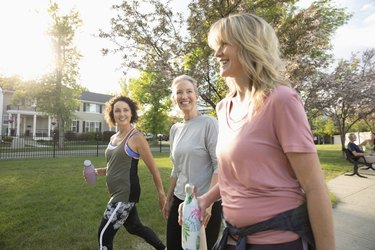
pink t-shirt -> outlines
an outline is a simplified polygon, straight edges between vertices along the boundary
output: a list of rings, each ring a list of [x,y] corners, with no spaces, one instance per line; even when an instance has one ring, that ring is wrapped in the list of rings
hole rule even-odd
[[[286,156],[286,152],[294,152],[315,153],[316,149],[302,102],[294,90],[285,86],[278,86],[266,99],[261,111],[249,121],[246,117],[240,121],[234,121],[230,119],[229,114],[230,107],[232,103],[231,98],[225,98],[217,106],[217,111],[219,123],[219,131],[217,147],[217,153],[219,169],[219,184],[223,207],[224,217],[228,222],[237,227],[245,227],[269,219],[277,214],[297,207],[305,201],[305,196]],[[271,244],[291,241],[299,238],[295,233],[286,231],[266,231],[249,236],[247,242],[255,244]]]

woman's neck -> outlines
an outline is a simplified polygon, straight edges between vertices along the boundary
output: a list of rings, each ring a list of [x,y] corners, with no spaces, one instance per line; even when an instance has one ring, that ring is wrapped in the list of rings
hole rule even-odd
[[[121,126],[117,129],[119,129],[118,132],[118,133],[124,135],[122,134],[127,134],[132,128],[132,126],[130,125],[124,125],[126,126]]]
[[[242,101],[250,96],[251,92],[249,82],[249,78],[245,75],[241,76],[235,77],[231,79],[232,83],[233,83],[236,90],[236,95],[239,100]]]
[[[198,111],[199,110],[195,110],[193,111],[188,113],[184,113],[184,120],[187,121],[199,116],[200,115]]]

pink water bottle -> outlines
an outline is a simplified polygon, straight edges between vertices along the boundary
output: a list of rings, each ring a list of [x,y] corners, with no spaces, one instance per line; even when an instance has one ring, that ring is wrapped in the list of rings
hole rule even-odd
[[[95,184],[96,182],[96,175],[95,168],[92,164],[90,160],[85,160],[83,166],[84,164],[84,175],[87,183],[91,184]]]

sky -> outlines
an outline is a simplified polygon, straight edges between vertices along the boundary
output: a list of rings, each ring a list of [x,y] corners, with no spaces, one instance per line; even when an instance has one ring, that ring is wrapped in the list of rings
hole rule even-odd
[[[49,0],[14,0],[10,1],[0,0],[0,30],[1,34],[0,45],[0,76],[20,75],[23,79],[35,79],[52,70],[53,62],[53,55],[49,37],[45,34],[51,20],[47,12]],[[111,5],[122,0],[55,0],[59,5],[63,14],[67,13],[70,9],[75,8],[80,14],[83,24],[76,34],[76,47],[83,56],[80,62],[80,77],[79,82],[91,92],[110,94],[120,91],[119,81],[125,74],[131,77],[136,75],[135,71],[125,72],[121,67],[121,60],[120,55],[112,54],[105,56],[101,55],[101,49],[105,47],[113,47],[112,43],[105,39],[97,38],[98,29],[109,30],[112,14]],[[332,41],[334,46],[333,51],[336,59],[349,59],[352,52],[360,52],[368,48],[375,48],[375,0],[335,0],[335,6],[344,7],[354,15],[348,23],[340,27],[335,34]],[[186,10],[187,0],[172,0],[172,7],[179,12]],[[307,7],[313,0],[301,0],[300,7]]]

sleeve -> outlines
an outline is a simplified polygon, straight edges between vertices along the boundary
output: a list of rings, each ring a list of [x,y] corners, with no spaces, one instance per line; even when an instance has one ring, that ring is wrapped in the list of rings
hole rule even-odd
[[[350,152],[354,152],[352,151],[359,153],[363,153],[363,149],[362,151],[359,146],[352,142],[348,143],[348,149]]]
[[[175,129],[176,124],[175,124],[171,127],[170,132],[170,136],[169,134],[170,142],[170,157],[172,164],[173,167],[171,173],[171,177],[173,177],[177,178],[179,174],[179,171],[175,166],[173,154],[174,148],[174,139],[175,133],[176,127]]]
[[[316,147],[313,141],[313,137],[302,102],[296,92],[292,89],[285,91],[281,91],[276,98],[275,103],[275,115],[276,119],[274,119],[276,131],[276,135],[282,148],[285,153],[292,152],[305,153],[316,152]]]
[[[218,169],[217,163],[216,150],[217,141],[218,133],[218,121],[213,117],[208,117],[208,119],[205,136],[205,142],[206,148],[210,156],[212,164],[213,170],[214,168],[214,173],[217,173]]]

